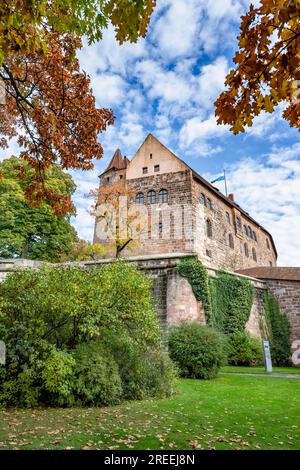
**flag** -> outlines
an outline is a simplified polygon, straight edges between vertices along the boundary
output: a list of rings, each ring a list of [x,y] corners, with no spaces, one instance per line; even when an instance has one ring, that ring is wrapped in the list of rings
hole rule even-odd
[[[212,181],[211,182],[212,185],[213,183],[225,180],[225,176],[223,175],[219,177]]]

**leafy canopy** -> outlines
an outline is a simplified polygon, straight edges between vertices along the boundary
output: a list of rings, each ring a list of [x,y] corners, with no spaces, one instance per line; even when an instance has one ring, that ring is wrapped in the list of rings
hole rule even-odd
[[[111,22],[115,28],[117,40],[121,43],[126,40],[135,41],[141,36],[145,36],[149,19],[155,5],[155,0],[49,0],[27,1],[23,0],[14,0],[0,3],[0,89],[6,99],[0,105],[0,147],[4,148],[8,147],[10,139],[14,137],[22,150],[19,156],[28,162],[35,171],[26,189],[26,198],[31,202],[49,201],[56,213],[67,214],[71,208],[71,198],[61,198],[60,194],[44,186],[50,166],[57,163],[64,169],[72,168],[86,170],[93,169],[92,158],[101,158],[103,154],[102,146],[98,141],[98,135],[106,130],[107,126],[114,123],[114,116],[111,110],[97,107],[90,84],[90,79],[80,68],[76,55],[77,50],[82,47],[81,39],[83,35],[87,36],[90,43],[101,39],[103,29]]]
[[[7,258],[24,257],[24,258],[44,260],[54,262],[59,261],[61,254],[67,254],[71,251],[73,243],[77,238],[76,231],[70,224],[69,217],[74,211],[67,216],[56,216],[53,212],[49,203],[45,201],[40,204],[30,205],[26,199],[24,191],[34,172],[28,163],[15,157],[0,162],[0,169],[5,177],[0,182],[0,257]],[[47,174],[45,184],[46,188],[59,194],[62,199],[71,197],[76,187],[70,175],[66,174],[57,166],[53,166]]]
[[[272,113],[277,105],[282,102],[288,103],[282,116],[294,127],[300,128],[299,116],[300,112],[299,92],[300,86],[300,4],[299,0],[262,0],[257,8],[251,5],[246,15],[242,17],[241,32],[238,38],[239,48],[234,58],[236,68],[231,70],[226,79],[227,88],[219,97],[216,102],[216,114],[219,124],[230,124],[232,131],[236,134],[245,130],[245,126],[252,126],[253,119],[263,111]]]

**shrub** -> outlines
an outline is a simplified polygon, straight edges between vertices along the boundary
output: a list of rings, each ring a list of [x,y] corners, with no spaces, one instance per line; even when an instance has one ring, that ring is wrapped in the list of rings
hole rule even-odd
[[[82,404],[117,402],[120,396],[120,379],[116,362],[107,351],[95,351],[93,346],[85,345],[98,338],[103,339],[109,330],[112,336],[117,338],[124,334],[142,351],[154,350],[154,355],[160,348],[160,329],[157,314],[153,308],[151,292],[151,281],[138,271],[134,265],[121,261],[89,270],[79,267],[46,266],[40,269],[23,269],[10,274],[0,285],[0,337],[6,344],[6,366],[0,368],[0,404],[18,406],[33,406],[37,404],[69,405],[77,400],[77,393]],[[90,347],[95,361],[88,366],[88,347]],[[77,380],[75,389],[73,381],[73,368],[75,368]],[[80,382],[79,375],[80,369],[85,375]],[[166,380],[167,374],[162,374],[161,381]],[[110,386],[112,390],[108,395],[107,390]],[[82,352],[83,358],[78,357]]]
[[[71,354],[64,351],[53,348],[48,358],[44,361],[39,361],[39,366],[41,370],[41,382],[46,396],[45,401],[48,401],[52,405],[64,405],[72,403],[72,387],[73,375],[75,364],[75,360]]]
[[[148,348],[142,348],[139,346],[126,335],[107,337],[109,346],[114,357],[119,367],[119,371],[121,378],[124,399],[142,399],[152,397],[158,397],[169,396],[173,393],[176,375],[176,370],[166,351],[158,346],[152,349]]]
[[[76,363],[74,373],[73,392],[79,404],[84,405],[92,406],[105,405],[111,405],[116,403],[120,400],[122,393],[122,387],[118,367],[111,353],[103,345],[100,341],[92,341],[88,343],[80,345],[74,350],[74,356]]]
[[[261,343],[258,339],[251,336],[246,330],[242,332],[236,332],[229,336],[229,349],[228,362],[233,365],[248,366],[263,363],[263,352]]]
[[[278,366],[283,365],[288,365],[290,361],[291,356],[290,333],[290,326],[288,318],[281,312],[278,302],[275,298],[268,294],[265,294],[265,310],[270,332],[270,343],[271,355],[272,359]]]
[[[186,377],[204,379],[211,379],[216,377],[219,369],[226,361],[226,341],[223,335],[210,327],[201,325],[197,323],[182,323],[180,326],[171,328],[169,334],[168,340],[170,355],[171,359],[178,365],[182,376]]]

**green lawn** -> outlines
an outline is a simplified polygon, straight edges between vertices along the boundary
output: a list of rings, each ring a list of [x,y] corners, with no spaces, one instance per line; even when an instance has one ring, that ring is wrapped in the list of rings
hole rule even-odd
[[[262,373],[266,373],[265,367],[261,366],[246,367],[236,366],[226,366],[221,369],[221,372],[240,373],[255,373],[253,374]],[[293,374],[297,374],[300,375],[300,367],[273,367],[273,373]]]
[[[67,409],[1,410],[0,447],[4,449],[151,449],[300,449],[300,380],[276,378],[224,375],[212,381],[181,380],[178,385],[178,393],[170,399],[136,402],[127,402],[111,408]]]

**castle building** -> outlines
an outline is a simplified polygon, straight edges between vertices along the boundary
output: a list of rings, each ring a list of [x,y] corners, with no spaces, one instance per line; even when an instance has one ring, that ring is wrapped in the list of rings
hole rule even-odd
[[[138,240],[128,244],[122,253],[122,257],[175,254],[197,254],[206,266],[233,271],[261,266],[276,267],[277,251],[271,234],[235,202],[233,193],[227,197],[163,145],[150,133],[131,161],[122,156],[119,148],[115,153],[107,168],[100,176],[100,188],[111,186],[113,191],[114,184],[123,181],[126,186],[130,200],[128,206],[143,212],[145,224]],[[111,241],[106,239],[99,227],[103,222],[96,216],[94,242],[109,246]],[[108,248],[105,257],[115,256],[112,248]]]

